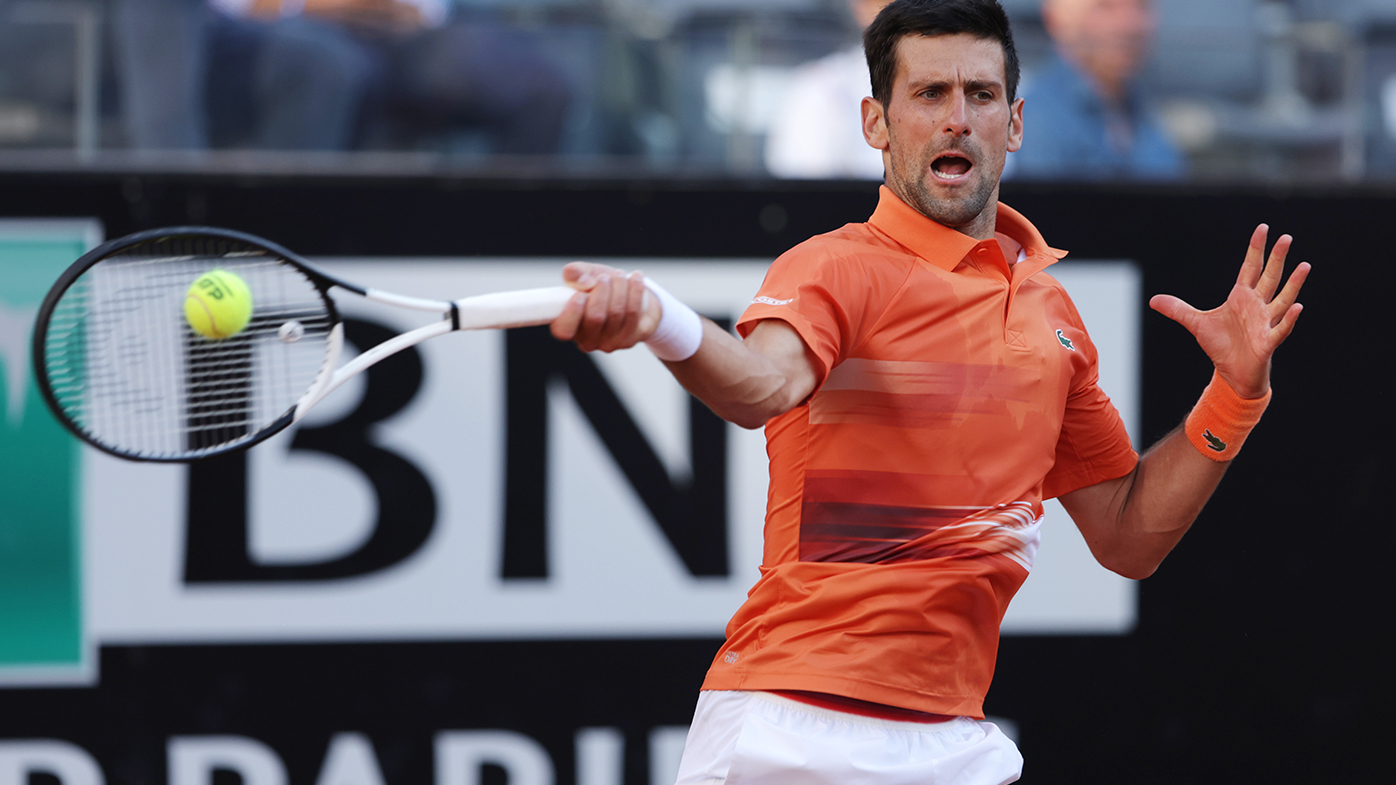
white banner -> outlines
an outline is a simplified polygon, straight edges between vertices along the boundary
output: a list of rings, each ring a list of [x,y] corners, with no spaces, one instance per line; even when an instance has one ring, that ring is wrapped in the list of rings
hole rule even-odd
[[[139,643],[718,636],[758,575],[767,477],[763,434],[727,425],[728,574],[695,577],[666,537],[565,384],[553,382],[547,391],[546,578],[503,577],[506,417],[505,338],[501,332],[451,334],[419,346],[425,374],[420,388],[402,410],[367,429],[370,441],[420,470],[434,494],[436,518],[429,537],[411,555],[381,570],[351,577],[290,582],[196,583],[186,582],[186,468],[128,463],[89,450],[84,453],[87,596],[92,630],[101,644]],[[290,450],[290,432],[249,451],[247,552],[255,565],[322,563],[352,552],[368,540],[378,519],[375,489],[359,468],[324,453]],[[1035,571],[1009,612],[1005,633],[1123,633],[1135,623],[1135,585],[1098,567],[1068,518],[1052,505]],[[1138,420],[1140,274],[1127,263],[1059,264],[1050,269],[1071,291],[1101,354],[1102,382],[1132,429]],[[317,261],[327,271],[351,282],[406,295],[443,298],[556,284],[561,260],[374,260]],[[674,479],[689,473],[689,399],[656,359],[643,349],[593,357],[609,385]],[[763,278],[767,261],[626,260],[620,266],[641,268],[702,313],[736,320]],[[337,299],[345,316],[368,318],[399,332],[424,323],[421,315],[367,304],[346,295]],[[306,425],[332,423],[356,409],[365,393],[361,378],[322,402]]]

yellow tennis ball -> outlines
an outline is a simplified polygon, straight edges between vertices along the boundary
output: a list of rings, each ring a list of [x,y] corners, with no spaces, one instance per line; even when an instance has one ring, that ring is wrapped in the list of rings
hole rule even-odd
[[[197,278],[187,292],[184,309],[186,319],[194,331],[208,338],[221,339],[237,334],[247,326],[253,310],[252,295],[245,281],[237,275],[222,269],[214,269]]]

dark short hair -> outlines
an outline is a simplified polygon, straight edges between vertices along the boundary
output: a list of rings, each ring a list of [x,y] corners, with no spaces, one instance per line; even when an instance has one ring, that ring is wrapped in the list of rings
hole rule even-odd
[[[997,0],[895,0],[883,9],[864,33],[864,48],[870,72],[873,97],[886,106],[890,99],[897,68],[897,45],[907,35],[935,36],[940,35],[965,34],[988,40],[997,40],[1003,47],[1007,96],[1010,103],[1015,100],[1020,74],[1019,63],[1007,16]]]

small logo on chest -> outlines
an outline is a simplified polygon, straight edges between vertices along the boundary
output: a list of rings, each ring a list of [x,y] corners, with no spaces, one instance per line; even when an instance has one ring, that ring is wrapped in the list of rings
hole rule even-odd
[[[1055,332],[1057,339],[1064,348],[1071,351],[1076,351],[1073,343],[1069,338],[1065,336],[1062,329],[1057,329]]]

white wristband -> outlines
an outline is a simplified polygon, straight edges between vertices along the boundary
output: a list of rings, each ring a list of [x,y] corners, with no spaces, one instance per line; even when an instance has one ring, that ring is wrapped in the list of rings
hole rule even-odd
[[[659,300],[662,310],[661,319],[654,333],[645,342],[653,354],[662,360],[673,362],[686,360],[696,353],[701,343],[703,331],[702,321],[697,313],[674,297],[652,279],[645,277],[645,285]]]

